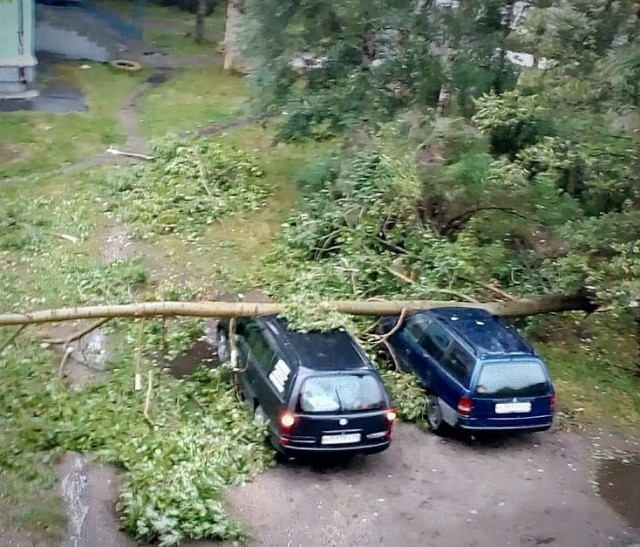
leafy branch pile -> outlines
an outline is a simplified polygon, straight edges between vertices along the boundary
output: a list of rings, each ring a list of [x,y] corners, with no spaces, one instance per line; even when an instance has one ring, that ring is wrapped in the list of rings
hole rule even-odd
[[[123,527],[141,542],[159,541],[161,545],[174,545],[188,539],[213,538],[229,539],[241,536],[242,527],[229,519],[222,498],[222,485],[239,483],[267,467],[273,458],[264,443],[264,429],[235,398],[228,369],[201,370],[187,381],[180,381],[156,371],[150,426],[143,416],[145,394],[134,390],[133,375],[133,351],[126,351],[118,361],[118,367],[108,372],[108,381],[93,383],[78,391],[66,391],[53,372],[49,357],[42,349],[25,344],[12,352],[5,352],[0,358],[4,386],[0,398],[3,409],[0,467],[30,475],[35,455],[61,450],[70,450],[97,454],[101,460],[116,465],[125,471],[118,503]]]
[[[157,235],[176,233],[182,239],[192,242],[200,238],[204,229],[226,215],[247,211],[255,211],[264,205],[269,190],[262,181],[263,171],[246,153],[210,140],[188,140],[172,137],[158,143],[153,147],[154,161],[143,165],[113,170],[108,174],[108,182],[113,191],[112,209],[129,226],[136,237],[147,239]]]
[[[6,197],[0,204],[0,251],[6,251],[19,250],[29,252],[35,252],[41,250],[53,241],[59,241],[65,237],[69,241],[83,240],[88,236],[91,226],[84,216],[85,211],[82,202],[76,196],[65,199],[60,199],[54,196],[39,196],[33,199],[26,200],[19,196],[14,198]]]
[[[586,284],[598,285],[602,297],[624,305],[638,293],[637,242],[640,237],[636,212],[640,199],[632,174],[638,162],[638,140],[604,126],[600,132],[585,133],[582,123],[559,117],[541,97],[513,92],[486,95],[477,100],[473,126],[462,120],[453,121],[445,130],[437,130],[433,124],[418,129],[399,122],[384,126],[356,151],[350,145],[318,159],[298,180],[304,194],[300,209],[284,226],[258,280],[279,300],[309,303],[303,313],[294,306],[296,323],[301,328],[336,327],[342,318],[324,315],[320,324],[315,317],[322,310],[322,300],[337,298],[385,298],[494,299],[507,292],[520,296],[546,292],[573,291]],[[439,162],[420,162],[422,150],[438,151]],[[405,395],[395,375],[386,375],[392,391]],[[345,325],[361,335],[367,326],[360,321]],[[416,153],[406,154],[407,142]]]

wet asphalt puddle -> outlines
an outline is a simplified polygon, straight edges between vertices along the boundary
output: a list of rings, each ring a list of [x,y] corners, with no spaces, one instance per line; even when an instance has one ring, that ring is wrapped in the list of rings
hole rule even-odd
[[[598,481],[600,494],[629,525],[635,528],[640,528],[640,457],[633,459],[616,459],[608,461],[598,470]]]

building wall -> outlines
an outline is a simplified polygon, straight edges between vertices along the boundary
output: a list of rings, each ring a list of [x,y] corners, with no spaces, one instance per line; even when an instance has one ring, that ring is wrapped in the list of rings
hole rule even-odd
[[[30,88],[35,75],[35,67],[37,63],[34,53],[35,4],[34,0],[11,0],[7,2],[0,2],[0,93],[19,93]]]

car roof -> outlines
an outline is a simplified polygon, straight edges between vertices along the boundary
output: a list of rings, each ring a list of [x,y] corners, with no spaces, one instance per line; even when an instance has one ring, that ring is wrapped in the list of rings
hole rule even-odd
[[[429,314],[437,319],[451,330],[457,334],[475,350],[478,356],[492,356],[512,354],[526,354],[536,356],[533,348],[519,336],[515,329],[496,316],[482,309],[459,307],[455,308],[441,308],[430,310]]]
[[[372,365],[368,361],[354,339],[348,332],[338,329],[326,332],[315,331],[306,333],[288,330],[286,320],[273,316],[264,316],[260,318],[263,323],[277,338],[286,353],[286,358],[297,361],[298,366],[307,369],[321,371],[342,370],[355,370],[372,369]]]

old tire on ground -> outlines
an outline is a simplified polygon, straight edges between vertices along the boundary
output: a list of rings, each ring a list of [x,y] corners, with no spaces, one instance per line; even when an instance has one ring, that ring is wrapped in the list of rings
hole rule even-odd
[[[426,418],[431,431],[436,434],[440,434],[444,431],[446,424],[443,419],[442,412],[438,398],[432,394],[427,395]]]
[[[115,69],[124,71],[129,72],[137,72],[142,70],[142,66],[138,63],[134,61],[122,59],[117,59],[109,62],[110,66]]]

